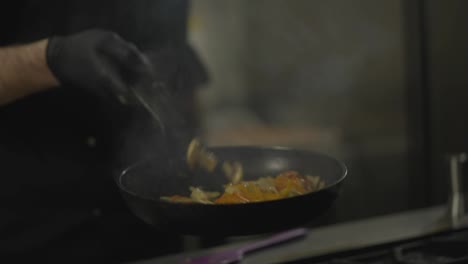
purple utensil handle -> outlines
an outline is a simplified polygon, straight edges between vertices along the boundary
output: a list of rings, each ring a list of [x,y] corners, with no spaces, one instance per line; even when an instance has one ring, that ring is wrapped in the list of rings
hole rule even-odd
[[[255,242],[236,248],[230,249],[223,251],[213,253],[192,259],[187,259],[184,263],[197,264],[208,264],[233,263],[241,260],[244,254],[249,252],[270,246],[278,243],[285,242],[291,239],[303,236],[307,233],[307,229],[303,228],[297,228],[277,234],[262,240]]]
[[[265,239],[255,242],[248,244],[237,249],[238,254],[239,253],[246,253],[266,247],[279,243],[284,242],[291,239],[305,235],[307,233],[307,229],[303,228],[298,228],[291,230],[287,231],[277,234]]]

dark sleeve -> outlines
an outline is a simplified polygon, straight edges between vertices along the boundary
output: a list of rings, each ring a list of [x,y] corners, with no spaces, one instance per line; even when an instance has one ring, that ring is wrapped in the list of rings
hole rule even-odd
[[[0,45],[4,45],[24,43],[28,43],[57,34],[69,33],[66,30],[69,23],[68,19],[70,16],[68,12],[70,10],[68,1],[54,0],[6,0],[6,9],[4,5],[5,1],[2,1],[2,5],[0,8]]]
[[[21,7],[25,1],[19,0],[20,1],[7,0],[2,2],[2,6],[0,9],[0,46],[5,46],[13,43],[13,33],[16,29],[18,25],[18,17],[21,11]]]

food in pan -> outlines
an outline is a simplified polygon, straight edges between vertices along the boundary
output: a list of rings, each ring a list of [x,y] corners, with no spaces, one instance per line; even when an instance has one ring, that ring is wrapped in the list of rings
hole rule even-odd
[[[211,173],[214,173],[216,167],[220,166],[220,169],[226,178],[230,180],[233,183],[237,183],[241,181],[243,176],[243,170],[242,166],[239,162],[235,162],[227,161],[219,162],[218,159],[214,153],[205,148],[203,144],[196,138],[190,142],[187,150],[186,157],[187,164],[190,169],[200,168]]]
[[[162,200],[174,202],[189,203],[220,204],[229,204],[268,201],[301,195],[307,193],[319,190],[325,186],[324,182],[317,176],[302,175],[295,171],[286,171],[273,177],[262,177],[254,181],[242,181],[235,183],[230,183],[224,186],[224,193],[206,191],[201,188],[195,187],[190,187],[191,194],[190,197],[177,195],[161,197]]]
[[[311,192],[316,191],[324,187],[324,182],[317,176],[302,175],[295,171],[285,171],[273,177],[262,177],[254,181],[243,181],[243,166],[238,162],[223,161],[221,164],[215,155],[204,147],[198,139],[194,139],[189,145],[186,156],[187,164],[191,169],[200,168],[206,171],[213,173],[216,167],[220,166],[222,172],[230,183],[224,186],[223,193],[206,191],[199,187],[190,187],[190,196],[174,195],[161,197],[162,200],[173,202],[188,203],[219,204],[226,204],[245,203],[267,201],[296,196]]]

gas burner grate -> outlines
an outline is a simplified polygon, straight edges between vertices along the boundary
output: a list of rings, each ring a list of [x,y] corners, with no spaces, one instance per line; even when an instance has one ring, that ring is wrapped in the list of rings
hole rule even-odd
[[[426,264],[424,263],[439,264],[468,263],[468,232],[461,232],[463,233],[446,236],[433,238],[403,245],[395,248],[394,253],[396,259],[399,263],[412,264]]]
[[[361,249],[348,253],[344,252],[320,257],[307,258],[291,262],[297,264],[303,263],[312,264],[449,264],[468,263],[468,230],[457,231],[419,239],[407,242],[396,243]]]

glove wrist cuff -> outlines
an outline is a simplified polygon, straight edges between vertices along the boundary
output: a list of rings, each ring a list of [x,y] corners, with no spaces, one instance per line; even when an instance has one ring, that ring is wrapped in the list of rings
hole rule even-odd
[[[50,70],[57,79],[62,83],[63,83],[63,79],[60,75],[59,70],[57,66],[57,60],[60,56],[58,55],[61,53],[61,49],[60,40],[63,38],[56,36],[55,36],[48,39],[48,43],[46,49],[46,63]]]

